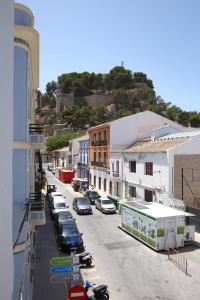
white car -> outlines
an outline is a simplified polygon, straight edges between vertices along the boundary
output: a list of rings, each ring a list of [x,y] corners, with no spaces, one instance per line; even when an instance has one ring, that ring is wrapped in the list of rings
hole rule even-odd
[[[61,201],[65,202],[64,198],[65,198],[61,192],[52,192],[49,197],[49,201],[50,207],[51,207],[55,201],[60,202],[58,201],[63,202]]]
[[[68,205],[63,201],[56,201],[53,203],[52,204],[50,212],[50,215],[53,220],[55,215],[56,214],[60,212],[69,211],[66,209],[70,206],[66,206]]]
[[[116,208],[112,201],[113,200],[111,200],[107,198],[99,198],[95,200],[95,207],[101,211],[103,213],[116,213]]]

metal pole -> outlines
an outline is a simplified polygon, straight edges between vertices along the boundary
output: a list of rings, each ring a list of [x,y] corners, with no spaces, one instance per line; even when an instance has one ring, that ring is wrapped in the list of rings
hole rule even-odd
[[[181,198],[183,201],[183,176],[184,178],[183,173],[183,168],[181,168],[181,172],[182,186],[182,194]]]

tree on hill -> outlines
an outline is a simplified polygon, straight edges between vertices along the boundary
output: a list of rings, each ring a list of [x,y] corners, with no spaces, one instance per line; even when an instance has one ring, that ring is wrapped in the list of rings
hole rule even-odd
[[[55,81],[50,81],[52,82],[48,82],[46,85],[46,92],[48,95],[48,96],[52,97],[55,93],[55,92],[58,88],[57,82]]]
[[[49,137],[48,136],[46,144],[47,150],[47,151],[51,152],[52,151],[69,145],[69,140],[82,136],[84,134],[81,132],[70,132],[62,135]]]

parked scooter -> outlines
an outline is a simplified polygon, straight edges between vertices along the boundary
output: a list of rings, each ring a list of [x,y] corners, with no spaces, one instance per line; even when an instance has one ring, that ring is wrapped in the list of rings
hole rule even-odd
[[[107,285],[101,284],[103,285],[96,286],[98,287],[93,288],[93,294],[94,292],[93,296],[88,296],[88,294],[86,299],[92,299],[96,300],[101,299],[108,300],[109,298],[109,293],[107,289]],[[87,281],[85,287],[87,293],[89,289],[89,288],[93,286]]]
[[[79,255],[79,264],[84,267],[84,266],[89,267],[92,265],[92,261],[93,259],[92,255],[88,252],[86,252],[84,253]]]

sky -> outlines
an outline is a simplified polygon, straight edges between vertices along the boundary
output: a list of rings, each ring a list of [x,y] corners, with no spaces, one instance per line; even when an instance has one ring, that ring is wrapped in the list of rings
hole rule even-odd
[[[47,82],[54,80],[61,74],[75,71],[80,72],[85,71],[99,73],[107,73],[114,67],[124,62],[124,67],[134,72],[140,71],[145,73],[153,81],[157,97],[160,96],[166,101],[178,106],[187,111],[200,111],[200,8],[200,0],[93,0],[21,0],[19,2],[29,7],[33,12],[35,19],[35,28],[40,34],[40,89],[43,93]]]

